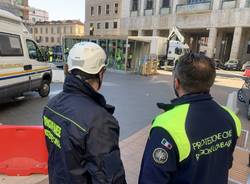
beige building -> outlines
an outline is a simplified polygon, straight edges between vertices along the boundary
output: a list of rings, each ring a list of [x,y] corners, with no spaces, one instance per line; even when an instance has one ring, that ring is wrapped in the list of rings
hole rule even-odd
[[[86,6],[85,15],[86,22],[85,27],[86,31],[86,35],[93,35],[97,36],[110,35],[119,35],[121,34],[120,29],[122,14],[122,0],[101,0],[103,1],[97,0],[85,0],[86,3],[85,8]]]
[[[84,25],[81,21],[77,20],[66,20],[64,21],[54,21],[36,22],[36,24],[32,27],[31,32],[32,33],[35,40],[42,46],[48,46],[50,47],[58,45],[62,45],[63,41],[63,39],[67,36],[83,36],[84,34]]]
[[[119,7],[119,12],[117,16],[114,15],[114,4],[116,1],[112,1],[86,0],[86,22],[87,34],[90,35],[90,27],[94,28],[93,35],[118,35],[116,34],[134,36],[160,36],[167,37],[170,30],[175,26],[181,29],[187,42],[192,50],[197,52],[201,51],[206,53],[208,56],[220,59],[225,62],[229,59],[238,59],[243,63],[246,61],[250,60],[250,0],[123,0],[117,1]],[[98,7],[101,6],[104,11],[104,14],[108,3],[110,6],[111,15],[106,15],[98,16]],[[118,28],[115,32],[112,26],[105,29],[105,22],[110,22],[111,26],[114,21],[120,22]],[[102,26],[100,30],[97,28],[99,21]]]

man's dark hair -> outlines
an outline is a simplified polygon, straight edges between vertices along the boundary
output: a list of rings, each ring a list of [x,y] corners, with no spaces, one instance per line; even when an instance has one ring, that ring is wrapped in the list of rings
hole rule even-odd
[[[215,64],[213,60],[201,54],[194,53],[190,53],[181,57],[178,62],[175,68],[174,73],[175,78],[179,79],[180,84],[184,91],[188,93],[209,92],[215,80],[216,75],[216,71]]]

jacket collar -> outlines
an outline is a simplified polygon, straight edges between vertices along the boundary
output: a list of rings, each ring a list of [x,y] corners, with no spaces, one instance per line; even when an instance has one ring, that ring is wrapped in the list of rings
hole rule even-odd
[[[177,106],[185,104],[192,103],[199,101],[212,100],[212,96],[208,93],[190,93],[192,94],[188,94],[183,96],[182,97],[171,100],[171,102],[170,104],[158,103],[157,104],[158,108],[165,110],[163,111],[168,111],[172,109]]]
[[[68,74],[65,79],[64,85],[63,87],[63,91],[67,93],[80,94],[84,95],[89,97],[99,105],[106,109],[110,114],[113,114],[115,110],[115,107],[108,104],[107,104],[105,99],[104,96],[94,90],[88,83],[83,81],[71,74]]]

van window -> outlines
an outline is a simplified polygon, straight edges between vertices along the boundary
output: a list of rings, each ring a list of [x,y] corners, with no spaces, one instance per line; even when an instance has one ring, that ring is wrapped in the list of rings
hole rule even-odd
[[[27,43],[27,47],[30,59],[34,59],[38,61],[43,61],[43,57],[39,49],[36,44],[32,41],[31,40],[27,40],[26,43]]]
[[[16,35],[8,34],[4,33],[0,33],[0,56],[23,56],[23,51],[22,49],[20,36]]]

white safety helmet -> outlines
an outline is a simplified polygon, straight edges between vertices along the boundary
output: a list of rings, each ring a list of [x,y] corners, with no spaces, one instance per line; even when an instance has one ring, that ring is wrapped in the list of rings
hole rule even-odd
[[[98,45],[92,42],[82,42],[74,45],[72,49],[70,51],[68,57],[68,64],[69,72],[70,72],[74,69],[78,69],[86,73],[91,74],[96,74],[100,72],[103,67],[105,67],[106,54],[105,53],[103,49]]]

